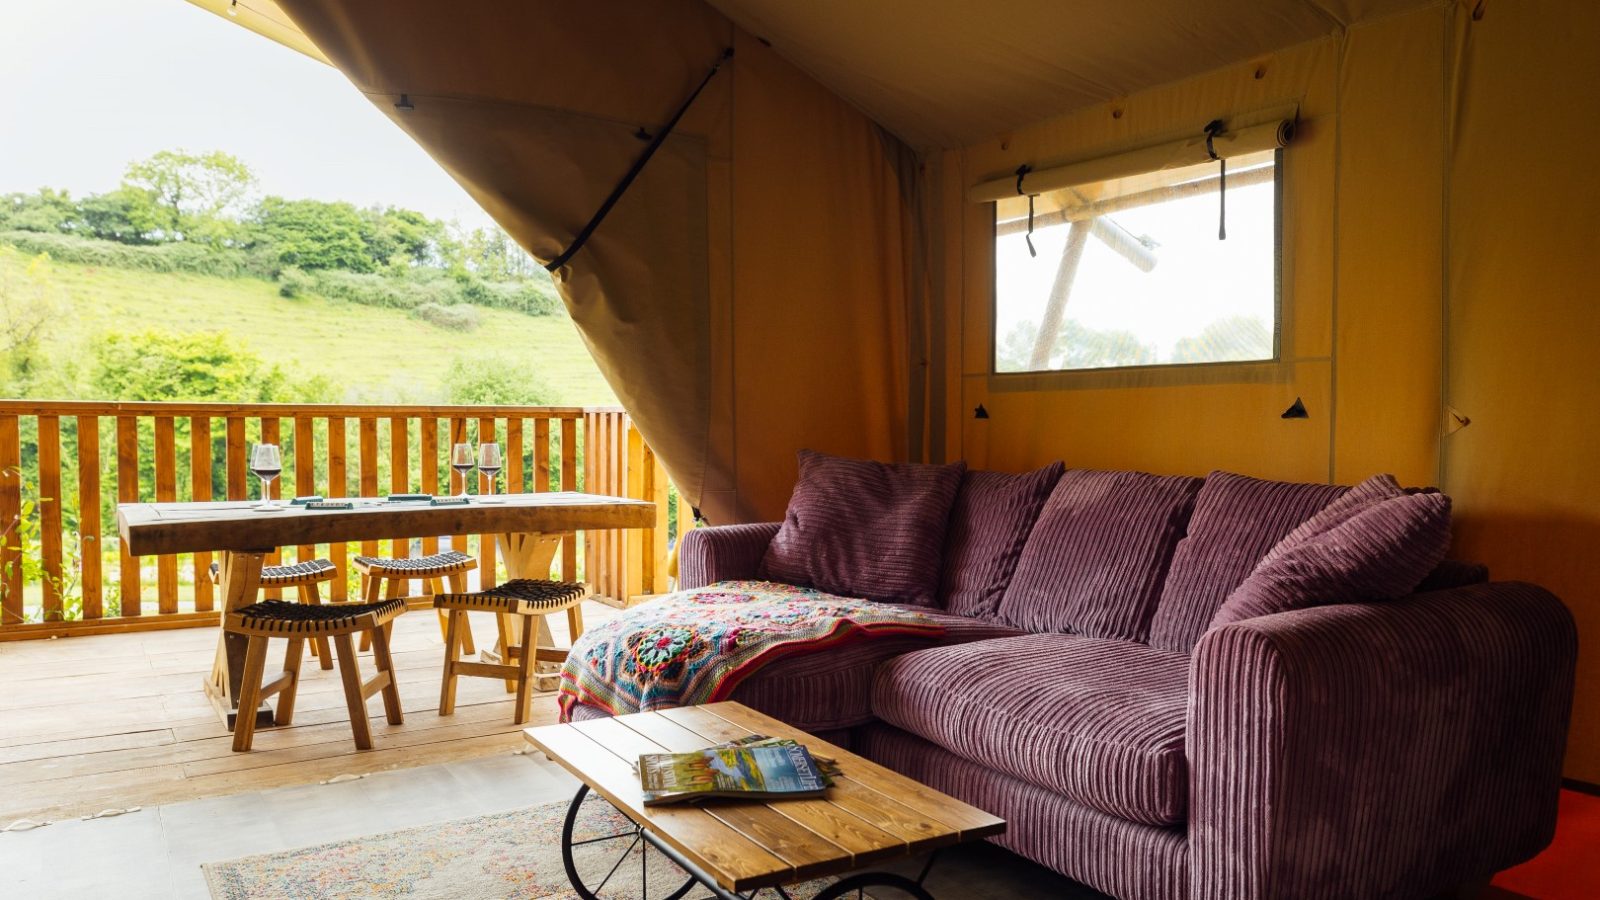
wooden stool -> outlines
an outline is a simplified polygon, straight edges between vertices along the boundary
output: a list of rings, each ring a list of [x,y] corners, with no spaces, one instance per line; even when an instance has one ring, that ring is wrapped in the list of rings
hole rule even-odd
[[[434,607],[443,613],[447,610],[446,654],[439,711],[442,716],[452,714],[455,702],[456,677],[460,675],[505,679],[508,691],[517,691],[514,725],[526,722],[533,668],[536,662],[565,662],[568,650],[538,644],[539,634],[548,634],[548,628],[543,626],[543,616],[571,608],[586,598],[588,591],[582,584],[526,579],[516,579],[490,589],[473,593],[445,594],[434,597]],[[459,635],[468,610],[496,613],[504,652],[502,663],[463,662],[460,658]],[[513,616],[521,617],[521,645],[513,645],[509,626]]]
[[[335,580],[340,576],[337,567],[327,559],[316,559],[290,565],[264,566],[261,571],[260,584],[262,589],[297,587],[300,601],[308,605],[321,605],[321,599],[318,584]],[[312,639],[312,656],[319,659],[321,670],[332,670],[333,660],[325,636]],[[222,586],[220,564],[214,561],[210,566],[211,581]]]
[[[265,697],[280,694],[274,721],[277,725],[290,725],[298,686],[301,653],[305,640],[332,639],[337,656],[356,746],[363,751],[373,747],[364,701],[381,690],[388,723],[402,725],[403,716],[385,627],[406,608],[403,600],[395,599],[361,604],[307,605],[268,599],[239,609],[226,616],[225,631],[248,636],[239,703],[241,712],[236,721],[232,749],[237,752],[250,750],[255,728],[254,712]],[[363,684],[352,637],[357,631],[371,635],[378,675]],[[268,642],[272,638],[288,638],[283,671],[268,682],[263,680]]]
[[[454,549],[416,558],[384,558],[357,556],[353,560],[353,565],[361,575],[361,594],[365,602],[403,597],[403,584],[412,579],[426,580],[435,595],[445,594],[444,584],[447,580],[451,593],[460,594],[466,592],[466,573],[477,568],[477,559]],[[468,655],[476,652],[469,625],[465,625],[464,644]],[[441,610],[439,617],[441,636],[446,632],[446,615]],[[368,640],[364,635],[360,648],[363,652],[369,648]]]

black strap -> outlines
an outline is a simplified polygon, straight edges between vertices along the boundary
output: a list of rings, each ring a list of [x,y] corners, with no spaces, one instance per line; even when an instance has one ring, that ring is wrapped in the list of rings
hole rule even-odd
[[[647,146],[591,218],[565,250],[544,267],[553,273],[567,263],[584,245],[611,210],[632,184],[693,103],[725,62],[733,57],[735,51],[730,47],[725,49],[700,83],[679,108],[665,126],[658,130]]]
[[[1211,159],[1219,162],[1219,225],[1218,236],[1219,240],[1226,240],[1226,160],[1216,153],[1213,144],[1214,138],[1224,132],[1225,128],[1223,121],[1219,119],[1209,122],[1205,127],[1205,136],[1207,153]]]
[[[1023,186],[1024,177],[1032,171],[1031,166],[1022,163],[1015,172],[1017,178],[1016,189],[1017,194],[1022,195],[1026,194],[1028,201],[1028,221],[1025,239],[1031,257],[1036,258],[1037,252],[1031,238],[1034,229],[1035,207],[1035,195],[1026,193]]]

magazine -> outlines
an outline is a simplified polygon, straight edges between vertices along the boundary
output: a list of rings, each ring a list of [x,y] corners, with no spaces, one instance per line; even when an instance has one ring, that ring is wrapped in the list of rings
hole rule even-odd
[[[752,736],[741,740],[690,753],[640,755],[638,766],[645,806],[715,798],[766,799],[821,797],[831,783],[830,775],[805,747],[791,740]],[[829,760],[827,768],[836,773],[838,768]]]

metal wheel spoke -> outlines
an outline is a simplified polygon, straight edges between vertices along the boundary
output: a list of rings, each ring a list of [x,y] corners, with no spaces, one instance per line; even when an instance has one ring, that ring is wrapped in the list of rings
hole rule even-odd
[[[572,842],[568,845],[574,848],[600,842],[618,839],[631,836],[637,837],[637,829],[602,837],[593,838]]]
[[[634,840],[618,859],[607,874],[594,889],[595,894],[601,891],[609,880],[626,860],[628,856],[632,851],[640,842],[641,838],[636,835]]]

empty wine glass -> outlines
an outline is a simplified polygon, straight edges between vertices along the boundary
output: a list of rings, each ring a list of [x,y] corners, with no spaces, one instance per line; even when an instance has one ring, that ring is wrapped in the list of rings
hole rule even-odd
[[[496,478],[502,470],[503,464],[500,445],[495,442],[484,442],[479,445],[477,467],[480,472],[487,478],[487,487],[480,498],[480,502],[493,503],[499,503],[500,499],[487,496],[495,493]]]
[[[281,453],[277,445],[264,443],[255,445],[251,453],[250,469],[260,479],[262,486],[262,502],[256,509],[264,511],[276,511],[279,507],[274,503],[270,493],[270,483],[282,473]]]
[[[468,498],[468,483],[467,478],[476,466],[472,444],[467,442],[454,444],[452,449],[451,466],[460,479],[461,487],[460,498]]]

